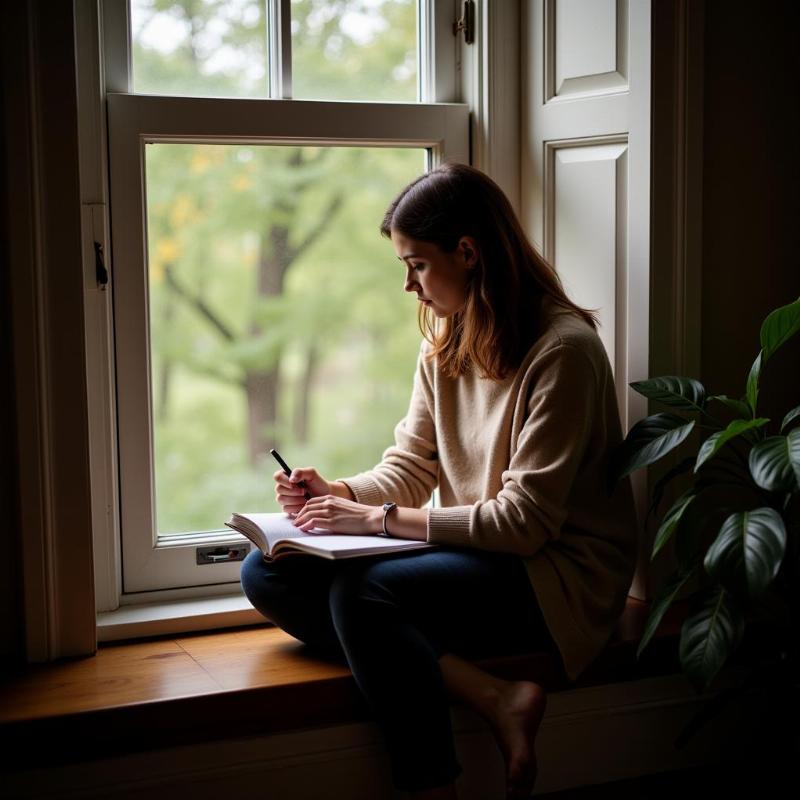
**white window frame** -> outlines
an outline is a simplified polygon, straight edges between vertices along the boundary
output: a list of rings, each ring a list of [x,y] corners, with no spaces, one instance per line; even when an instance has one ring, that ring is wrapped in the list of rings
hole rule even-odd
[[[81,129],[81,179],[87,312],[86,339],[91,421],[91,461],[96,596],[99,640],[159,632],[174,632],[258,621],[259,615],[244,613],[248,606],[237,581],[197,587],[122,593],[119,505],[120,489],[117,471],[117,445],[115,359],[113,340],[112,293],[118,280],[116,265],[110,261],[108,161],[105,119],[107,94],[126,92],[131,74],[127,47],[119,48],[119,41],[127,41],[129,22],[125,0],[76,0],[76,30],[78,62],[79,121]],[[424,16],[419,35],[428,43],[428,53],[447,69],[422,66],[422,95],[433,102],[467,100],[470,114],[470,152],[459,160],[467,160],[494,177],[518,208],[518,39],[519,3],[515,0],[499,5],[477,0],[475,45],[464,45],[462,36],[453,37],[452,24],[462,9],[460,0],[433,0],[435,13]],[[112,280],[105,289],[95,283],[94,241],[102,245]],[[384,104],[395,113],[420,111],[419,104]],[[405,142],[434,144],[429,136],[420,138],[405,126]],[[122,625],[113,620],[122,605],[127,615]],[[242,599],[241,605],[230,606],[230,600]],[[290,101],[298,108],[309,101]],[[370,137],[381,136],[381,131],[371,130]],[[104,61],[103,52],[117,56]],[[132,618],[133,605],[142,608]],[[453,58],[441,58],[450,49]],[[362,130],[358,142],[366,141]]]
[[[446,158],[469,161],[467,108],[459,104],[357,103],[276,100],[180,98],[111,93],[107,96],[115,291],[126,299],[115,306],[120,476],[120,511],[125,593],[156,591],[171,587],[228,583],[233,590],[238,584],[241,561],[196,566],[195,551],[199,545],[231,545],[247,542],[239,533],[221,531],[155,538],[156,522],[149,349],[148,309],[145,261],[146,243],[144,181],[145,144],[172,141],[203,143],[356,145],[403,146],[429,149],[431,166]]]

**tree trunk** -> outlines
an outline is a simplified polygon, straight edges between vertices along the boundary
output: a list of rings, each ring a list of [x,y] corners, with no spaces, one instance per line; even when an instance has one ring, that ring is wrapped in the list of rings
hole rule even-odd
[[[268,372],[251,372],[246,375],[245,382],[248,410],[248,437],[249,457],[251,465],[256,466],[259,460],[273,447],[280,450],[280,445],[276,423],[278,394],[279,386],[276,369]]]
[[[278,414],[280,350],[276,355],[273,363],[260,370],[251,370],[246,374],[245,381],[248,409],[248,436],[250,464],[256,466],[259,458],[272,447],[278,449]],[[289,230],[286,225],[274,224],[262,235],[261,240],[257,286],[259,297],[266,298],[280,295],[283,291],[284,277],[292,259],[289,249]],[[251,336],[257,337],[263,332],[261,326],[254,323],[250,329]],[[282,209],[291,220],[294,207],[284,205]]]
[[[296,440],[300,443],[306,443],[308,439],[309,428],[310,406],[311,388],[314,381],[318,364],[318,352],[316,347],[310,345],[307,351],[303,373],[299,383],[295,406],[294,431]]]
[[[292,245],[289,238],[292,221],[296,218],[303,187],[298,183],[298,194],[284,198],[276,204],[277,219],[290,220],[289,224],[275,223],[268,227],[261,235],[257,288],[260,298],[280,296],[283,290],[285,276],[289,267],[323,232],[343,202],[343,194],[334,195],[317,224],[300,245]],[[280,393],[280,349],[271,363],[260,370],[248,372],[245,381],[248,405],[250,462],[255,466],[259,457],[271,447],[277,448],[279,435],[278,404]],[[309,400],[308,395],[316,363],[316,353],[310,351],[301,393],[301,405],[294,426],[302,442],[307,437]],[[302,147],[290,150],[286,165],[291,169],[301,168],[303,164]],[[250,329],[251,336],[258,337],[262,332],[261,327],[254,323]]]
[[[156,414],[157,418],[160,423],[166,423],[169,406],[169,398],[173,365],[172,360],[162,355],[158,379],[159,392],[158,393],[158,406]],[[162,325],[164,329],[168,329],[174,317],[175,307],[170,297],[165,297],[163,302],[162,317]]]

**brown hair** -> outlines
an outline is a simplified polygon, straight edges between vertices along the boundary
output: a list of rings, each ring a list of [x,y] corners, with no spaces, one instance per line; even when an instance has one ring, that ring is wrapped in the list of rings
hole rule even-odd
[[[443,373],[451,378],[466,374],[475,364],[483,371],[482,377],[503,380],[509,371],[517,369],[542,330],[541,300],[546,294],[558,305],[578,315],[596,331],[597,321],[595,312],[581,308],[569,299],[555,270],[535,249],[526,236],[507,198],[498,185],[478,169],[458,163],[447,163],[417,178],[404,188],[387,209],[380,230],[388,238],[393,229],[412,239],[433,243],[445,252],[452,254],[462,236],[473,236],[479,252],[478,264],[470,272],[466,303],[462,310],[440,321],[442,330],[437,337],[434,312],[422,304],[418,310],[418,322],[423,336],[433,345],[428,360],[438,356]]]

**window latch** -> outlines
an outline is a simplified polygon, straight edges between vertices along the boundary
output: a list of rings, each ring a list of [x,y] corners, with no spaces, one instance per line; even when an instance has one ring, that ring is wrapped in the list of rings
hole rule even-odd
[[[249,543],[244,545],[224,546],[208,546],[196,548],[196,565],[224,563],[235,561],[241,561],[245,558],[250,548]]]
[[[105,287],[108,283],[108,273],[103,260],[102,246],[99,242],[94,241],[95,258],[96,278],[98,284]]]
[[[457,36],[459,31],[463,32],[465,44],[472,44],[474,41],[474,28],[475,6],[474,0],[464,0],[462,7],[462,14],[461,18],[453,22],[453,35]]]

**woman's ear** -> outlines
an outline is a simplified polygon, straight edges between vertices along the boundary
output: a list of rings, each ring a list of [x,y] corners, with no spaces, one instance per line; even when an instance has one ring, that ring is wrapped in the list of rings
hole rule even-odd
[[[463,236],[459,241],[458,245],[464,259],[465,266],[470,269],[474,268],[477,264],[479,260],[479,254],[477,245],[473,237],[467,236]]]

